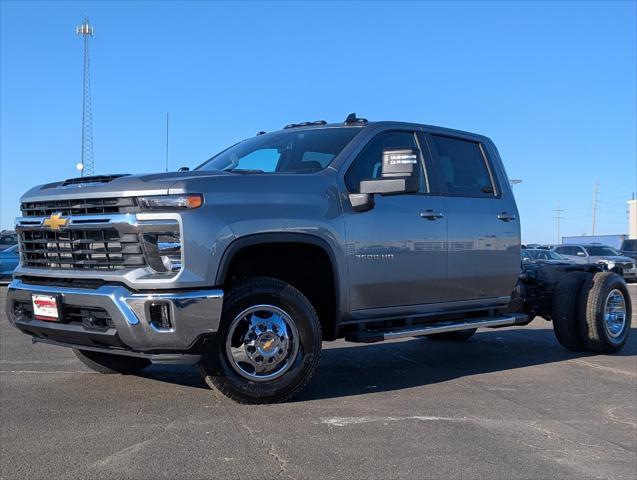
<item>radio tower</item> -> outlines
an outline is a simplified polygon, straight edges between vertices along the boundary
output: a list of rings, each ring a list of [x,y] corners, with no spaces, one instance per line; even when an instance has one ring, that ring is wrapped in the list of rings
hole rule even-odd
[[[81,170],[81,176],[91,176],[94,172],[93,143],[92,126],[92,114],[90,88],[89,53],[89,38],[93,36],[93,27],[89,24],[88,17],[85,17],[83,23],[76,27],[76,34],[83,37],[84,45],[83,72],[83,99],[82,122],[82,135],[81,160],[77,168]]]

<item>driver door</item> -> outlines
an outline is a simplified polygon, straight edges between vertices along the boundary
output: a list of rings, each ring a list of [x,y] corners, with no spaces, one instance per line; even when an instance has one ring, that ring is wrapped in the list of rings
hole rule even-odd
[[[420,158],[420,191],[414,194],[375,195],[375,206],[366,212],[358,212],[346,207],[345,224],[347,243],[346,254],[349,277],[351,310],[361,310],[385,307],[395,307],[440,302],[444,300],[447,277],[447,221],[444,202],[440,196],[430,194],[428,174],[425,166],[430,163],[426,147],[422,149],[415,131],[399,130],[382,132],[370,140],[350,166],[345,176],[345,182],[348,193],[358,193],[361,180],[380,178],[383,149],[413,148],[418,150]]]

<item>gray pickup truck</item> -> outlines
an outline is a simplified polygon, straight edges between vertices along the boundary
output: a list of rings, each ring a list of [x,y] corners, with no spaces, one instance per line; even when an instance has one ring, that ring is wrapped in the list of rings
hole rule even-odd
[[[338,339],[368,343],[404,337],[423,336],[450,341],[467,340],[479,327],[493,328],[528,324],[536,315],[552,321],[558,341],[569,350],[611,353],[622,349],[630,329],[632,304],[623,278],[596,265],[533,265],[521,268],[519,216],[507,175],[494,143],[484,136],[449,129],[402,122],[369,122],[351,113],[343,123],[305,122],[238,142],[191,171],[149,175],[108,175],[76,178],[31,188],[21,199],[21,216],[16,220],[21,262],[8,289],[6,311],[13,325],[39,342],[72,348],[80,360],[99,373],[134,373],[156,362],[197,362],[206,383],[231,398],[243,403],[269,403],[287,400],[306,385],[318,364],[322,342]]]

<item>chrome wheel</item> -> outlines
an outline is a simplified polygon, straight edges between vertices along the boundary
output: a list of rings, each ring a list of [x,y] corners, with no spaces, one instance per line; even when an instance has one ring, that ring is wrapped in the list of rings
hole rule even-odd
[[[605,302],[604,311],[604,327],[607,333],[612,339],[616,339],[623,334],[626,323],[626,302],[623,293],[617,289],[613,289],[608,295]]]
[[[272,305],[256,305],[245,310],[238,314],[230,324],[228,334],[226,338],[226,351],[227,357],[233,369],[240,375],[252,381],[265,381],[272,380],[281,376],[288,370],[295,361],[299,348],[299,337],[297,329],[290,315],[280,308]]]

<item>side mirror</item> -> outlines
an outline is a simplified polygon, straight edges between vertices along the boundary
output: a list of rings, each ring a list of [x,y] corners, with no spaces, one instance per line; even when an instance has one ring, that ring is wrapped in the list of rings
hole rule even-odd
[[[375,204],[374,195],[367,193],[349,193],[349,198],[352,208],[356,212],[362,212],[367,211],[373,208]]]
[[[419,153],[417,149],[411,148],[402,148],[400,149],[384,149],[382,159],[380,179],[362,180],[360,184],[360,193],[349,195],[353,210],[358,212],[368,210],[374,207],[374,194],[389,195],[416,193],[419,189],[420,184],[419,171]]]
[[[580,251],[578,251],[576,255],[579,256],[583,257],[586,256],[584,252]]]
[[[189,167],[185,166],[183,166],[178,169],[178,172],[186,172],[190,170]]]

